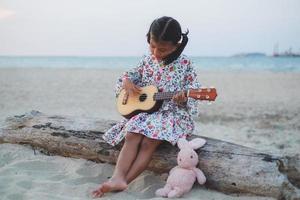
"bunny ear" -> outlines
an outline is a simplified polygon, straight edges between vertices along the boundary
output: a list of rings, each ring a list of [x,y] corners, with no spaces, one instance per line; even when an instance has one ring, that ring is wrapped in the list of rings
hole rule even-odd
[[[177,144],[180,150],[181,149],[185,147],[188,147],[189,145],[188,141],[184,138],[179,138],[178,142],[177,143]]]
[[[190,147],[194,149],[197,149],[203,146],[206,142],[206,140],[204,139],[198,138],[193,139],[192,141],[188,142]]]

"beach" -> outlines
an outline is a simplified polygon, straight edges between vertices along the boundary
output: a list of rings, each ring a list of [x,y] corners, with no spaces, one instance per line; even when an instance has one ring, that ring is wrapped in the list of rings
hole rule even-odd
[[[197,70],[200,83],[208,87],[213,86],[217,88],[218,94],[217,100],[213,104],[199,103],[199,116],[194,118],[196,123],[194,134],[215,138],[257,149],[263,152],[279,155],[292,155],[299,153],[300,137],[300,95],[298,87],[300,83],[300,72],[242,71],[217,71]],[[32,110],[36,110],[48,114],[78,116],[117,120],[123,119],[116,111],[114,88],[116,80],[125,69],[93,69],[75,68],[71,69],[43,68],[0,68],[0,121],[4,121],[6,117],[23,114]],[[80,159],[63,158],[58,156],[46,156],[39,153],[33,155],[33,150],[16,145],[2,144],[0,148],[0,189],[0,195],[6,199],[39,199],[45,197],[49,199],[90,199],[87,191],[94,188],[112,174],[114,165],[100,164]],[[106,199],[156,199],[154,191],[165,184],[162,176],[146,171],[132,183],[125,192],[108,194]],[[208,200],[219,199],[273,199],[268,197],[230,196],[195,185],[194,189],[184,197],[188,199],[204,199]]]

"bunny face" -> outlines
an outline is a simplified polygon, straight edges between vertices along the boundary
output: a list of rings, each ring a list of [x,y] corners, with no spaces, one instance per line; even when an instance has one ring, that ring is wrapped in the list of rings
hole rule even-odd
[[[193,149],[189,148],[184,148],[186,149],[181,149],[179,153],[178,152],[177,160],[178,166],[180,166],[182,168],[188,168],[186,169],[192,168],[196,166],[198,162],[198,156],[196,152]]]
[[[196,167],[196,166],[198,162],[198,156],[194,149],[197,149],[203,146],[206,142],[206,140],[199,138],[193,139],[193,140],[188,142],[186,139],[180,138],[177,144],[180,149],[180,152],[178,153],[177,160],[178,165],[183,168],[191,168]]]

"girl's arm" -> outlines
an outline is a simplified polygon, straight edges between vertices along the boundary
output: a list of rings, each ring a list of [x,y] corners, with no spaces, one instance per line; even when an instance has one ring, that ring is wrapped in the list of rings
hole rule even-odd
[[[138,91],[138,87],[133,86],[135,85],[139,85],[140,84],[142,80],[143,69],[145,57],[144,55],[143,57],[135,68],[131,69],[130,70],[123,73],[117,80],[115,91],[116,97],[124,87],[129,88],[133,88],[136,92],[135,87]]]
[[[191,63],[190,60],[187,65],[187,69],[186,71],[184,81],[185,79],[184,89],[186,90],[191,89],[195,89],[200,88],[201,84],[199,83],[197,79],[197,75],[194,68]],[[189,111],[192,115],[197,115],[198,113],[198,104],[197,100],[196,100],[192,98],[188,98],[187,102],[186,104]]]

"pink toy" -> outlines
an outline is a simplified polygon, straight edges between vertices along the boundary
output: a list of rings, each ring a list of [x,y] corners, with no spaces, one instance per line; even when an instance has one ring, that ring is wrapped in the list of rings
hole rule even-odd
[[[180,150],[178,154],[177,159],[178,166],[172,168],[169,174],[166,185],[162,188],[156,191],[156,195],[162,197],[174,198],[180,197],[191,190],[193,185],[197,178],[199,184],[203,184],[206,182],[206,178],[201,170],[196,167],[198,163],[198,156],[194,149],[197,149],[203,146],[206,142],[206,140],[200,138],[196,138],[189,142],[186,139],[180,138],[177,143]]]

